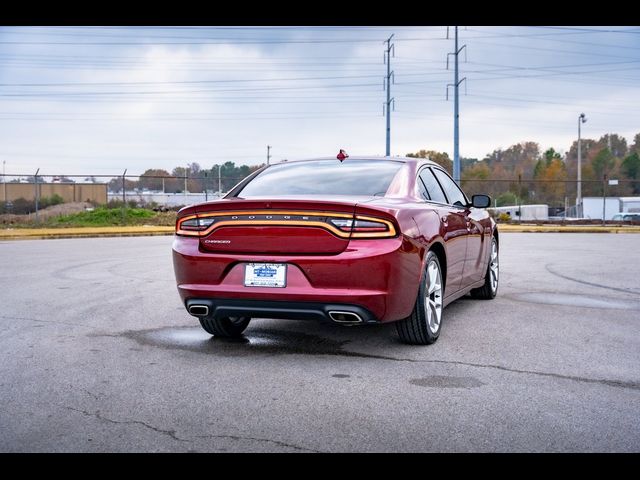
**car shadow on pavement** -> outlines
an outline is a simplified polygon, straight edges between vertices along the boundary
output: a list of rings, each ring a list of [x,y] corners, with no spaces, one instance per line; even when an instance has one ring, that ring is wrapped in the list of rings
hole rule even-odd
[[[355,357],[379,358],[397,360],[391,356],[384,356],[384,349],[402,344],[396,332],[396,326],[392,323],[376,325],[344,326],[321,322],[288,320],[253,319],[243,335],[237,338],[223,338],[211,336],[198,326],[166,327],[156,329],[127,331],[122,335],[143,345],[169,349],[183,350],[228,357],[236,356],[301,354],[312,355],[337,355]],[[473,303],[460,299],[449,306],[445,311],[443,327],[455,321],[456,317],[467,317],[466,311]],[[369,351],[373,348],[382,355],[362,352],[363,347]],[[353,347],[359,351],[352,351],[349,347]]]
[[[295,354],[318,355],[335,355],[355,357],[388,358],[382,356],[350,351],[344,348],[354,340],[355,334],[343,335],[348,328],[317,324],[312,329],[314,333],[279,328],[271,321],[272,328],[265,328],[261,326],[251,327],[239,338],[221,338],[213,337],[205,332],[199,327],[170,327],[157,329],[125,332],[124,336],[133,340],[142,345],[153,346],[166,349],[183,350],[226,357],[256,355],[276,355]],[[388,343],[388,335],[395,332],[395,328],[389,329],[389,325],[384,325],[357,329],[362,336],[368,336],[373,333],[378,342],[381,338]],[[307,321],[294,322],[309,326]],[[281,321],[291,325],[293,321]]]

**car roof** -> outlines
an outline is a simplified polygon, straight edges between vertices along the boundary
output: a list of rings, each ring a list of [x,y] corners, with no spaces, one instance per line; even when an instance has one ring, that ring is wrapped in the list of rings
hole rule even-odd
[[[435,165],[439,165],[437,163],[425,158],[393,156],[378,156],[373,155],[369,156],[349,156],[342,162],[365,160],[372,161],[370,160],[393,161],[416,164],[419,163],[427,163]],[[285,164],[290,163],[307,162],[323,160],[338,160],[335,156],[333,157],[322,157],[288,160],[283,160],[279,162],[270,164],[273,165]]]

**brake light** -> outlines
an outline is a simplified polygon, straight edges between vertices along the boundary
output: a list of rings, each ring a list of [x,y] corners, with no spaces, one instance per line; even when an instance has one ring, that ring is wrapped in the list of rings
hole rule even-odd
[[[195,215],[191,216],[188,216],[178,220],[176,224],[176,234],[191,236],[199,236],[201,231],[202,232],[206,230],[215,222],[215,218],[208,217],[202,218]]]
[[[351,232],[351,238],[384,238],[396,236],[396,230],[392,222],[378,218],[361,216],[357,215],[354,220],[350,219],[331,219],[331,223],[343,232]]]

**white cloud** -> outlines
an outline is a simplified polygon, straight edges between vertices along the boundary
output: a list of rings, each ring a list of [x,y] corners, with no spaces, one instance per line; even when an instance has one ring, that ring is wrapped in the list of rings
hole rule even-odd
[[[453,103],[445,101],[445,85],[453,81],[453,72],[445,70],[445,62],[454,42],[443,40],[445,28],[388,28],[377,29],[261,31],[223,33],[226,37],[305,40],[370,39],[375,41],[354,43],[170,45],[136,46],[10,46],[2,51],[11,56],[0,74],[1,83],[216,82],[50,87],[3,87],[1,92],[175,92],[167,94],[93,96],[82,102],[81,97],[0,97],[0,155],[14,171],[31,171],[35,166],[62,173],[76,172],[143,171],[148,168],[171,168],[194,160],[207,167],[224,160],[253,164],[265,161],[267,144],[271,145],[274,160],[333,155],[340,147],[352,154],[383,154],[385,145],[384,90],[383,40],[395,31],[396,55],[392,60],[396,83],[392,88],[397,110],[392,113],[392,155],[401,155],[424,148],[453,152]],[[640,94],[637,70],[621,70],[640,64],[611,65],[609,75],[590,73],[573,75],[577,70],[565,67],[566,75],[526,79],[517,75],[549,73],[537,67],[607,62],[602,52],[629,56],[630,49],[595,50],[593,58],[586,54],[588,47],[555,44],[565,50],[577,49],[575,54],[519,49],[518,45],[534,48],[554,46],[546,40],[510,39],[473,40],[473,35],[518,32],[530,34],[532,29],[471,28],[462,34],[470,59],[461,65],[461,76],[468,77],[468,96],[461,95],[460,146],[461,156],[482,158],[487,152],[526,140],[538,141],[542,148],[568,149],[576,136],[577,116],[583,110],[590,117],[583,134],[591,139],[613,131],[630,139],[640,128]],[[500,64],[533,68],[529,71],[503,69],[492,76],[512,76],[504,79],[483,80],[489,76],[477,72],[500,69]],[[638,49],[636,35],[616,38],[619,45]],[[286,80],[316,77],[358,77],[309,80]],[[432,38],[427,41],[403,41],[402,38]],[[42,35],[28,38],[46,40],[51,38]],[[361,84],[357,87],[340,87],[345,84]]]

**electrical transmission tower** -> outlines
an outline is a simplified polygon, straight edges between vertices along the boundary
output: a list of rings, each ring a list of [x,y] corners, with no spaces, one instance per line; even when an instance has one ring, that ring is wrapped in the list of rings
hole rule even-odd
[[[391,97],[391,77],[395,81],[394,73],[391,69],[391,55],[392,51],[395,58],[395,53],[394,44],[390,44],[394,34],[392,34],[385,42],[387,45],[385,53],[385,62],[387,66],[387,74],[383,85],[386,90],[386,101],[382,111],[386,113],[386,156],[390,156],[390,106],[393,101],[394,109],[395,107],[394,98]]]
[[[447,54],[447,70],[449,67],[449,56],[453,54],[455,58],[454,77],[454,84],[447,84],[447,101],[448,99],[448,90],[450,86],[454,87],[454,155],[453,168],[454,180],[459,183],[460,181],[460,170],[459,143],[459,85],[467,79],[465,77],[459,80],[459,63],[458,58],[460,53],[466,46],[466,44],[459,48],[458,45],[458,26],[455,26],[455,51]],[[447,26],[447,40],[449,37],[449,29]],[[466,49],[465,51],[465,60],[466,58]]]

